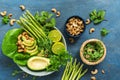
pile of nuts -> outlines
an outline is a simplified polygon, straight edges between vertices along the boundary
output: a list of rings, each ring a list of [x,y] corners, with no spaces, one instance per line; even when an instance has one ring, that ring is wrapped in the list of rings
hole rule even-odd
[[[24,32],[18,36],[17,46],[18,48],[18,52],[26,52],[26,49],[24,43],[23,45],[22,37],[26,38],[26,40],[33,41],[34,41],[34,38],[30,37],[27,32]]]
[[[71,18],[70,18],[66,24],[66,29],[69,33],[70,35],[75,36],[79,35],[80,34],[84,31],[85,26],[83,22],[84,21],[77,17],[73,17]]]

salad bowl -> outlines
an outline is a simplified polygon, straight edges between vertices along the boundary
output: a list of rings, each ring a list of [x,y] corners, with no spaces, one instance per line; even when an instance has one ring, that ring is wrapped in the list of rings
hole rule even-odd
[[[19,68],[23,71],[31,75],[38,76],[45,76],[53,73],[54,72],[56,71],[43,71],[45,70],[39,71],[33,71],[28,68],[29,67],[23,66],[18,65]],[[61,33],[62,39],[63,44],[64,43],[66,50],[67,50],[66,40],[65,39],[63,35],[57,27],[55,27],[55,30],[59,31],[60,35]]]

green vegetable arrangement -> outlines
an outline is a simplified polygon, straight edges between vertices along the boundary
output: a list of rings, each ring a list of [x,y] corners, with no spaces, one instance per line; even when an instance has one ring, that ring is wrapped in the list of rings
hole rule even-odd
[[[89,15],[91,20],[95,23],[93,24],[98,24],[102,22],[102,21],[106,19],[104,18],[105,16],[105,10],[100,10],[96,11],[98,10],[93,10]]]
[[[104,53],[104,49],[102,45],[100,44],[102,43],[96,42],[91,42],[87,44],[86,44],[84,48],[84,54],[83,54],[85,58],[91,62],[94,62],[98,60],[102,57]]]
[[[67,61],[71,58],[70,54],[66,51],[68,50],[61,50],[63,51],[59,54],[54,54],[51,48],[54,43],[53,41],[48,38],[48,35],[51,30],[55,30],[54,25],[55,27],[56,22],[54,18],[52,18],[52,14],[47,13],[49,12],[43,11],[40,13],[37,12],[34,16],[27,10],[19,20],[17,20],[17,22],[20,26],[22,28],[18,28],[10,30],[6,33],[2,43],[2,50],[3,54],[7,56],[12,59],[13,59],[13,61],[17,64],[21,66],[26,66],[27,68],[27,64],[28,60],[34,56],[38,56],[38,55],[42,57],[44,57],[48,59],[50,59],[50,66],[47,66],[46,69],[48,71],[57,71],[62,65],[66,65]],[[23,32],[27,32],[29,35],[30,36],[35,39],[35,45],[29,46],[28,43],[30,44],[31,42],[26,42],[28,41],[26,37],[26,39],[22,38],[20,39],[24,41],[21,43],[24,43],[27,49],[29,47],[29,49],[35,48],[36,45],[37,47],[38,45],[37,51],[38,49],[38,53],[34,55],[30,55],[30,53],[22,52],[18,52],[18,47],[16,43],[18,42],[18,37],[21,33],[21,36]],[[61,44],[63,43],[61,39],[60,42]],[[60,45],[57,47],[61,47],[61,45]],[[28,52],[32,52],[34,51],[30,51]],[[63,45],[62,47],[64,47]],[[37,49],[33,49],[35,50]]]
[[[88,69],[83,70],[83,65],[84,67],[83,63],[81,66],[80,61],[78,64],[76,58],[74,61],[72,58],[70,62],[67,62],[67,64],[63,74],[61,80],[80,80],[81,77],[84,76]]]

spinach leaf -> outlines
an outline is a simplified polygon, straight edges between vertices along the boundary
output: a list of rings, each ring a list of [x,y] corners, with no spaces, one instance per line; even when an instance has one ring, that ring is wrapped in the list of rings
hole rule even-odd
[[[26,54],[18,53],[19,52],[15,53],[13,60],[16,64],[23,66],[25,66],[27,63],[27,61],[30,57],[30,55],[25,53]]]
[[[3,54],[10,58],[14,58],[13,57],[17,49],[16,42],[17,44],[17,38],[19,34],[23,32],[23,31],[20,27],[19,29],[17,28],[15,29],[10,30],[5,34],[2,44],[2,50]]]

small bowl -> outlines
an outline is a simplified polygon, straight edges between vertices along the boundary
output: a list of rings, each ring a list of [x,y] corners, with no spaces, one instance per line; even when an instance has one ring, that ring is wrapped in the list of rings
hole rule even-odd
[[[65,31],[67,33],[67,35],[74,38],[80,37],[81,34],[85,31],[85,23],[84,20],[80,17],[79,16],[73,16],[67,19],[66,23],[65,23]],[[78,18],[80,20],[79,23],[80,23],[80,21],[82,21],[82,23],[81,24],[77,24],[78,22],[76,23],[77,25],[74,25],[76,19],[78,21]],[[74,29],[74,32],[78,33],[76,35],[71,34],[71,32],[73,32]],[[81,28],[81,31],[79,29]],[[72,18],[73,20],[71,20]],[[68,28],[70,29],[68,30]],[[76,31],[78,29],[78,31]],[[70,22],[72,22],[70,23]],[[82,30],[84,30],[82,31]],[[74,19],[73,18],[74,18]],[[70,20],[71,20],[71,21]],[[74,22],[73,22],[74,21]],[[69,26],[69,27],[68,27]],[[82,26],[83,26],[83,27]],[[70,28],[71,27],[71,28]],[[80,32],[80,33],[79,33]]]
[[[104,59],[106,55],[106,49],[105,45],[101,40],[95,39],[88,39],[90,40],[86,40],[85,43],[84,41],[80,49],[80,57],[83,62],[88,65],[96,65],[102,62]],[[103,48],[104,51],[102,56],[99,60],[95,61],[92,61],[92,62],[86,59],[83,54],[84,54],[84,48],[86,45],[87,44],[92,42],[95,42],[93,43],[99,42]]]

